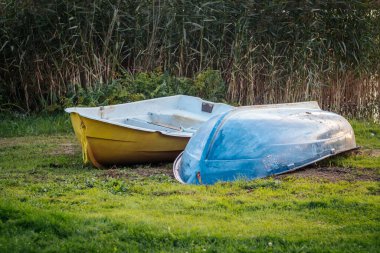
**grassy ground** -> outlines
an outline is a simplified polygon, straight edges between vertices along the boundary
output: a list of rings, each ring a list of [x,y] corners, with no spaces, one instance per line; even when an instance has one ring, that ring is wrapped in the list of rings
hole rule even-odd
[[[188,186],[177,183],[171,176],[171,164],[117,168],[98,170],[82,165],[80,149],[64,115],[46,117],[18,118],[7,117],[0,122],[0,252],[121,252],[129,251],[222,252],[283,252],[380,252],[380,187],[379,183],[380,171],[380,125],[352,120],[361,151],[330,159],[298,172],[262,180],[221,183],[214,186]]]

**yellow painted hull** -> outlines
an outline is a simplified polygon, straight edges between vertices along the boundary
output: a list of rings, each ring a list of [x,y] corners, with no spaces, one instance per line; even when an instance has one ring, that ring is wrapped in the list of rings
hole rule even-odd
[[[145,163],[156,162],[173,161],[184,149],[189,140],[189,137],[180,137],[164,135],[159,132],[152,132],[135,129],[112,124],[83,117],[77,113],[72,112],[70,115],[72,123],[76,136],[81,143],[82,149],[83,159],[85,163],[91,162],[95,167],[105,167],[115,165],[138,163]]]

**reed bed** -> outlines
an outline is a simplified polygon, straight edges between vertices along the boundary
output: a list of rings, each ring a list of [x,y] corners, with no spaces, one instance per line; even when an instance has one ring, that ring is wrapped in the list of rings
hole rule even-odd
[[[379,66],[380,48],[380,12],[378,3],[369,1],[298,2],[278,0],[258,2],[246,0],[238,1],[229,0],[215,1],[142,0],[138,1],[123,0],[67,1],[30,1],[0,0],[0,103],[2,109],[21,107],[26,111],[41,110],[60,103],[70,94],[107,88],[114,80],[119,80],[126,76],[135,76],[141,73],[161,72],[167,75],[194,79],[188,85],[195,86],[200,75],[211,70],[219,71],[223,81],[219,86],[226,86],[225,93],[219,98],[240,105],[318,100],[323,107],[349,116],[371,118],[378,117],[380,102]],[[202,96],[206,89],[221,89],[208,84],[207,79],[202,90],[193,94]],[[157,83],[156,88],[163,84]]]

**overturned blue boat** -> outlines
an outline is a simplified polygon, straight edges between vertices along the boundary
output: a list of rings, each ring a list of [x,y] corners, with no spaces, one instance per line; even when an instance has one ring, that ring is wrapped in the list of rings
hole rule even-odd
[[[238,179],[250,179],[261,178],[273,175],[280,174],[295,170],[336,154],[356,148],[355,136],[352,127],[341,115],[321,110],[316,102],[300,103],[258,106],[241,107],[212,118],[202,126],[190,140],[185,149],[177,158],[173,167],[175,177],[180,182],[188,184],[213,184],[219,181],[232,181]]]

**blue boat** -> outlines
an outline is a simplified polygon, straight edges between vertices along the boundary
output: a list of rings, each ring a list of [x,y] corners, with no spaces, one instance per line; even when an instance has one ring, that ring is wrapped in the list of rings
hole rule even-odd
[[[336,154],[356,148],[355,136],[352,128],[346,119],[337,114],[321,110],[316,102],[305,102],[301,103],[260,106],[241,107],[212,118],[204,124],[190,140],[185,149],[177,158],[173,167],[174,175],[179,182],[189,184],[213,184],[219,181],[233,181],[237,179],[255,179],[290,172]]]

